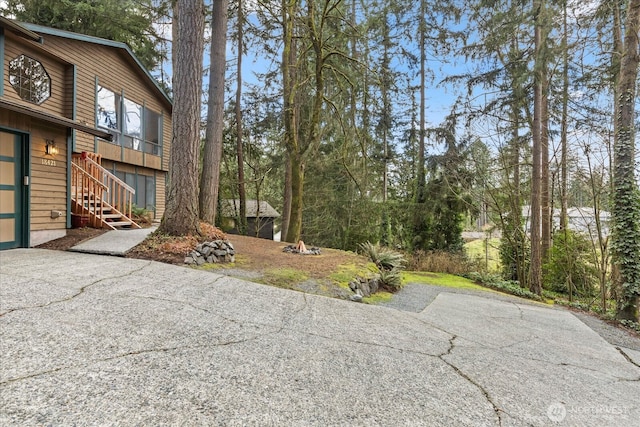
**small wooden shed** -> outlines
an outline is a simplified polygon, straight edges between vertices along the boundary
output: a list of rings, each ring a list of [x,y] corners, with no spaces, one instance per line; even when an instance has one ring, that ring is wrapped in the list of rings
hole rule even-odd
[[[267,201],[246,200],[246,209],[247,229],[245,235],[273,240],[274,234],[275,219],[281,216]],[[238,199],[226,199],[222,201],[222,207],[223,227],[224,231],[230,234],[240,234],[238,228],[237,220],[240,210],[240,203]]]

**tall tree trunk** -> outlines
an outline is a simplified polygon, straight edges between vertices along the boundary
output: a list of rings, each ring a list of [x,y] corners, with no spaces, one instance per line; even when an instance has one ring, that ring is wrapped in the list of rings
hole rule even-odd
[[[542,176],[541,154],[542,134],[543,94],[542,49],[542,23],[540,19],[541,0],[533,0],[533,5],[535,24],[535,48],[534,83],[534,113],[532,135],[533,144],[532,153],[532,182],[530,212],[530,224],[531,254],[530,279],[529,284],[531,292],[540,295],[542,290],[542,259],[541,236],[541,180]]]
[[[416,185],[414,199],[413,226],[413,249],[424,249],[428,246],[426,229],[428,225],[425,209],[426,201],[426,186],[425,153],[426,121],[425,113],[426,107],[426,16],[426,0],[421,0],[420,4],[419,31],[420,65],[420,86],[418,143],[418,147],[415,176],[416,176]]]
[[[564,242],[565,265],[570,265],[572,258],[570,255],[568,221],[568,114],[569,92],[569,73],[568,20],[568,9],[567,0],[563,1],[563,34],[561,44],[563,62],[562,67],[562,104],[561,127],[561,162],[560,167],[561,171],[560,188],[561,205],[560,214],[560,229],[564,235],[563,244]],[[566,285],[569,293],[569,301],[573,300],[573,286],[572,268],[567,269]],[[603,287],[602,294],[604,295],[605,291]]]
[[[210,71],[207,119],[200,186],[200,218],[211,224],[215,224],[218,200],[220,170],[223,144],[225,79],[226,59],[227,21],[228,0],[212,0],[212,29],[210,53]]]
[[[426,9],[426,0],[421,0],[421,8],[419,28],[420,36],[420,90],[419,143],[418,150],[417,173],[418,188],[416,199],[417,203],[426,203],[426,187],[425,164],[425,159],[426,115],[426,25],[425,21]]]
[[[296,155],[294,152],[291,157],[291,208],[286,241],[290,242],[294,242],[300,239],[302,228],[302,208],[304,173],[304,162],[301,155]]]
[[[282,240],[294,243],[300,233],[291,235],[292,226],[291,221],[294,208],[293,203],[294,193],[293,189],[294,183],[294,168],[298,168],[297,161],[294,167],[294,157],[299,148],[297,109],[295,103],[296,97],[297,65],[294,33],[295,29],[295,22],[299,0],[282,0],[283,24],[283,41],[282,64],[283,86],[284,126],[284,144],[287,154],[287,168],[285,172],[285,197],[283,209],[283,221]],[[301,178],[297,175],[296,179]]]
[[[640,203],[635,175],[635,123],[636,83],[640,61],[638,47],[640,36],[640,0],[630,0],[628,6],[622,55],[619,74],[616,86],[617,106],[615,113],[616,126],[614,144],[614,184],[613,211],[614,263],[618,266],[621,294],[616,314],[619,319],[638,321],[638,299],[640,295]]]
[[[291,162],[290,157],[287,152],[285,155],[285,175],[284,184],[283,207],[282,217],[281,232],[281,240],[286,242],[286,237],[288,232],[291,207]]]
[[[550,177],[549,168],[550,164],[549,155],[549,122],[548,99],[549,82],[548,78],[546,57],[542,65],[543,81],[541,107],[541,142],[540,146],[541,152],[541,239],[542,259],[545,263],[548,259],[548,254],[551,247],[552,239],[552,212],[550,188]]]
[[[563,61],[562,68],[562,104],[561,127],[561,162],[560,166],[561,170],[560,196],[561,198],[560,229],[566,232],[567,228],[568,214],[568,117],[569,89],[569,74],[568,29],[568,10],[567,0],[563,1],[563,33],[561,45]],[[568,237],[565,232],[565,244]]]
[[[392,108],[389,93],[391,89],[391,81],[390,62],[391,60],[389,52],[391,46],[390,35],[390,30],[388,20],[388,8],[386,7],[383,16],[383,51],[381,72],[382,83],[381,87],[383,108],[382,117],[383,163],[383,183],[382,198],[383,202],[387,202],[388,186],[389,153],[388,142],[388,136],[391,126],[391,122]]]
[[[317,147],[320,141],[320,121],[322,109],[324,104],[325,84],[323,75],[325,64],[325,41],[324,26],[327,21],[327,13],[334,8],[329,7],[328,0],[325,0],[320,17],[316,9],[316,4],[312,1],[306,3],[307,8],[306,27],[310,41],[311,47],[310,53],[313,59],[313,95],[310,104],[309,118],[306,123],[306,131],[303,140],[296,139],[296,143],[288,145],[291,162],[292,184],[290,217],[286,240],[290,242],[294,242],[300,239],[302,230],[303,203],[304,185],[305,155],[309,147]],[[288,108],[295,111],[295,106],[290,104]],[[293,95],[297,95],[294,90]]]
[[[239,225],[238,229],[241,234],[245,234],[247,227],[246,196],[245,185],[243,142],[243,135],[242,98],[242,60],[244,53],[244,21],[243,0],[238,0],[237,33],[237,67],[236,69],[237,79],[235,111],[236,127],[236,149],[237,157],[238,179],[239,213]]]
[[[173,135],[170,153],[169,184],[166,207],[160,230],[168,234],[178,236],[198,233],[198,165],[200,134],[200,99],[201,95],[204,35],[204,6],[202,0],[176,0],[177,16],[174,9],[174,29],[176,36],[173,45],[174,94],[173,111]]]

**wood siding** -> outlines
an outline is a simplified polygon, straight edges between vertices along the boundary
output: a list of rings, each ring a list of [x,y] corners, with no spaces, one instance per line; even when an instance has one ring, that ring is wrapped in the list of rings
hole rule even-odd
[[[72,107],[72,93],[73,75],[71,66],[51,55],[49,55],[36,44],[20,39],[16,39],[10,35],[5,38],[5,53],[3,62],[4,72],[4,98],[18,104],[22,104],[31,108],[51,113],[71,119]],[[23,54],[38,61],[42,64],[50,78],[51,86],[51,96],[39,105],[23,100],[11,85],[9,78],[9,62]]]
[[[127,98],[163,116],[163,155],[167,160],[171,141],[171,117],[169,108],[165,101],[161,99],[154,85],[148,79],[126,52],[121,49],[70,39],[47,35],[45,39],[45,47],[63,58],[73,62],[77,65],[76,78],[76,117],[78,121],[91,125],[95,125],[96,117],[96,102],[95,95],[97,78],[98,84],[118,94],[123,94]],[[100,140],[97,145],[93,136],[78,133],[76,140],[76,152],[87,151],[95,152],[98,144],[98,151],[106,158],[119,161],[125,156],[125,161],[129,161],[140,166],[155,167],[159,162],[150,155],[144,155],[153,159],[144,163],[141,156],[124,154],[114,154],[113,150],[99,151],[106,146]],[[161,163],[162,170],[168,170],[168,160]]]
[[[74,147],[67,147],[67,128],[9,111],[0,110],[0,125],[31,134],[31,150],[30,231],[61,229],[66,228],[66,222],[68,198],[67,189],[67,149],[77,152],[96,152],[103,155],[103,164],[110,170],[124,171],[155,177],[156,218],[161,218],[165,209],[166,178],[168,169],[172,129],[171,106],[128,53],[120,48],[51,35],[43,34],[43,44],[35,43],[5,32],[4,79],[3,99],[71,119],[90,127],[96,127],[96,81],[101,85],[159,114],[162,118],[162,155],[158,156],[124,148],[80,131],[74,131]],[[41,62],[51,78],[51,97],[39,106],[22,100],[9,83],[9,61],[22,53]],[[47,158],[43,163],[45,139],[54,138],[60,151],[55,157],[55,164]],[[51,219],[51,210],[63,212],[59,218]]]
[[[0,126],[20,130],[30,135],[30,154],[31,158],[29,175],[30,179],[29,189],[30,197],[30,231],[66,229],[67,208],[67,169],[66,158],[67,154],[66,131],[64,127],[54,126],[38,120],[6,110],[0,110]],[[46,139],[53,139],[59,151],[55,156],[45,155],[45,143]],[[61,216],[57,218],[51,218],[51,210],[62,212]]]

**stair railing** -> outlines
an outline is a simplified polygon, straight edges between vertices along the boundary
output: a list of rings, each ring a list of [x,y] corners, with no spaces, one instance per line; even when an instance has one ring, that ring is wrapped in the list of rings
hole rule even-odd
[[[103,210],[100,202],[104,199],[104,194],[108,192],[107,186],[105,185],[76,163],[72,161],[72,199],[76,199],[76,203],[73,208],[72,213],[80,215],[88,215],[90,224],[93,227],[101,228],[103,220]]]
[[[78,169],[82,171],[91,178],[90,182],[100,184],[101,188],[95,188],[101,194],[95,193],[96,199],[101,200],[107,203],[116,210],[122,213],[131,219],[132,215],[132,207],[134,202],[135,190],[91,158],[90,153],[83,152],[82,154],[74,154],[72,160],[74,166],[72,170]],[[102,219],[102,211],[100,208],[100,219]],[[76,182],[74,177],[72,182]]]

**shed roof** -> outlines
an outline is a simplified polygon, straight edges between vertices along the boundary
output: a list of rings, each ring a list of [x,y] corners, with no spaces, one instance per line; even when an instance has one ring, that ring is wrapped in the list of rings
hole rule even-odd
[[[246,218],[253,218],[259,217],[264,218],[276,218],[281,216],[267,201],[260,201],[258,206],[258,201],[254,199],[246,200]],[[240,204],[239,199],[226,199],[222,201],[222,215],[226,217],[234,217],[238,216]]]

